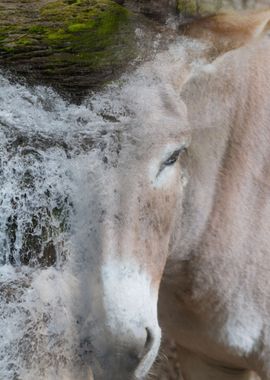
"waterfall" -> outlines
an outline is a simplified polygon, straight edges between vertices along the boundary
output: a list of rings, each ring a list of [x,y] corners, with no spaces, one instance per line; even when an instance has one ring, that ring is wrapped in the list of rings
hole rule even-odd
[[[169,51],[155,59],[155,64],[147,64],[133,74],[125,76],[118,82],[109,86],[102,92],[90,95],[81,105],[68,103],[51,89],[42,86],[30,87],[17,82],[0,72],[0,360],[0,380],[57,380],[90,379],[89,356],[91,352],[91,343],[82,335],[84,318],[89,312],[91,303],[86,289],[90,286],[88,252],[92,243],[89,239],[89,228],[94,219],[91,210],[90,186],[93,172],[99,170],[97,162],[105,162],[105,152],[107,148],[112,160],[115,152],[116,137],[109,133],[117,127],[129,126],[131,120],[137,120],[137,127],[143,127],[143,113],[153,113],[160,108],[157,102],[160,86],[167,86],[168,78],[172,78],[172,71],[183,64],[188,43],[180,39]],[[192,42],[189,47],[198,52],[198,44]]]
[[[59,97],[53,90],[42,87],[28,88],[22,85],[13,83],[1,73],[0,81],[0,280],[0,378],[5,380],[26,379],[64,379],[85,377],[88,369],[84,368],[80,350],[88,350],[78,344],[78,331],[79,321],[71,310],[71,288],[75,288],[75,277],[68,261],[72,251],[79,251],[78,247],[74,249],[72,239],[76,226],[76,211],[74,207],[79,191],[78,176],[87,177],[87,162],[94,159],[90,155],[96,154],[93,148],[93,139],[99,127],[104,124],[104,117],[92,110],[94,102],[79,106],[69,104]]]
[[[90,208],[89,186],[93,169],[107,145],[114,144],[107,132],[129,117],[116,85],[102,94],[92,94],[82,105],[74,105],[64,100],[51,89],[39,86],[29,87],[17,83],[0,72],[0,293],[0,379],[11,380],[30,380],[43,379],[50,380],[89,379],[88,357],[90,350],[90,343],[85,339],[80,339],[84,316],[88,315],[90,301],[85,293],[89,279],[89,270],[86,265],[90,242],[88,232],[93,219]]]

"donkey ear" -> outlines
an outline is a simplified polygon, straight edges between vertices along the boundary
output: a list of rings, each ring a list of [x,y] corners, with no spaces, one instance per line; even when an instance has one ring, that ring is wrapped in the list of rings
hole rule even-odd
[[[270,28],[270,10],[263,10],[265,11],[231,12],[222,13],[212,16],[204,17],[193,21],[180,27],[180,32],[188,36],[201,39],[210,42],[218,55],[227,51],[240,47],[264,35]]]

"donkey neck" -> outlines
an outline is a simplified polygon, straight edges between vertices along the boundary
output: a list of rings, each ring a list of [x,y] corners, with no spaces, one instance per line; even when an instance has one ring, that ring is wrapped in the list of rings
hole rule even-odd
[[[179,218],[171,253],[165,273],[165,278],[175,283],[178,288],[197,287],[196,280],[198,273],[204,273],[204,283],[207,288],[207,275],[216,279],[216,289],[231,290],[236,272],[241,277],[243,267],[247,268],[254,259],[253,255],[255,250],[257,257],[267,251],[267,247],[263,247],[263,233],[256,239],[249,240],[249,236],[254,235],[254,219],[260,226],[267,225],[267,192],[264,183],[269,183],[270,173],[266,168],[269,161],[269,137],[268,128],[270,117],[268,102],[270,91],[267,69],[270,61],[269,42],[264,40],[256,46],[251,45],[226,54],[211,65],[214,66],[202,70],[197,76],[193,76],[182,91],[182,97],[187,105],[193,132],[190,154],[189,172],[190,178],[183,207],[183,214]],[[262,257],[268,269],[270,265],[268,257]],[[260,278],[264,277],[268,283],[266,272],[260,271]],[[208,291],[201,289],[201,294],[207,297]],[[234,270],[231,272],[231,262],[234,262]],[[221,278],[227,278],[221,283],[219,282]],[[261,201],[263,205],[258,211]],[[248,247],[245,241],[249,241]]]

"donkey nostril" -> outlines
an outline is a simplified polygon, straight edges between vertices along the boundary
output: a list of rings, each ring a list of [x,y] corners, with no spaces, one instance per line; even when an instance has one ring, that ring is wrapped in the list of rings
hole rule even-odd
[[[128,355],[130,363],[132,363],[136,365],[138,364],[140,360],[140,356],[136,350],[131,350],[133,351],[130,351]]]
[[[136,368],[142,359],[145,358],[152,348],[154,343],[154,336],[150,329],[146,327],[145,331],[144,338],[143,342],[141,339],[140,344],[139,344],[128,352],[128,360],[126,363],[127,367],[132,368]]]
[[[151,330],[148,328],[146,328],[146,339],[144,347],[144,355],[146,355],[151,349],[153,345],[154,341],[154,337]]]

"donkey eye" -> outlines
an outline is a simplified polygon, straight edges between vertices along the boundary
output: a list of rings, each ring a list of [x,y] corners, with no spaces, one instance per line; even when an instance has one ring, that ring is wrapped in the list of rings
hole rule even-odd
[[[163,164],[163,166],[169,166],[174,164],[178,159],[181,153],[187,149],[184,147],[183,147],[179,149],[174,152]]]
[[[183,146],[176,150],[162,163],[156,176],[157,178],[166,167],[173,166],[177,161],[179,157],[182,153],[187,152],[187,150],[186,146],[183,145]]]

